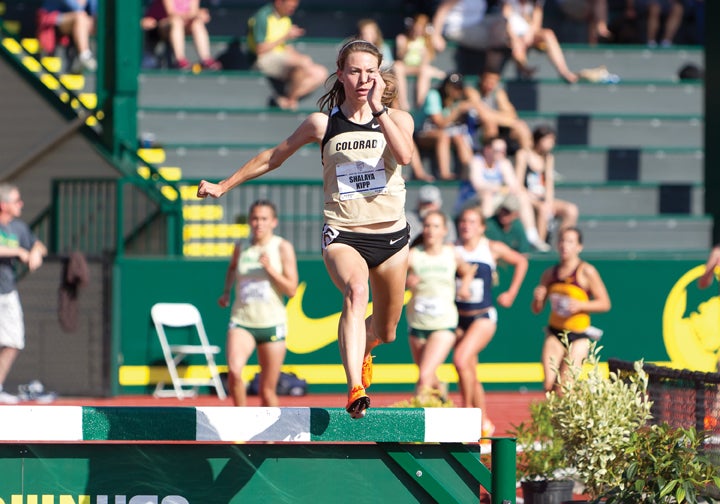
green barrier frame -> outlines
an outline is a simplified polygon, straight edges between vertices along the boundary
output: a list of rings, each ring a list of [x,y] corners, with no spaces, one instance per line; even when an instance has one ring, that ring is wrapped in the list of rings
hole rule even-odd
[[[479,438],[481,411],[473,408],[372,408],[364,419],[353,420],[342,408],[130,407],[29,406],[0,406],[0,442],[0,504],[38,503],[45,504],[186,504],[290,502],[326,503],[347,499],[362,502],[396,502],[479,503],[482,486],[490,494],[491,504],[515,504],[516,445],[515,438],[491,437],[490,469],[482,462]]]
[[[394,502],[479,503],[480,485],[490,493],[492,504],[515,503],[514,440],[495,438],[492,442],[492,474],[479,460],[479,445],[455,443],[321,443],[249,444],[237,445],[192,443],[172,444],[0,444],[0,504],[22,502],[104,504],[119,502],[116,496],[125,496],[127,504],[154,502],[159,504],[260,503],[275,502],[322,503],[350,499],[359,502]],[[154,496],[141,501],[137,496]]]

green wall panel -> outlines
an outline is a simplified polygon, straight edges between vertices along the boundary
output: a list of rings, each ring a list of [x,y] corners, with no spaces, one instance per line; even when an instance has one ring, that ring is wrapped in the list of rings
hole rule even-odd
[[[613,306],[609,313],[592,316],[594,325],[604,330],[602,357],[630,360],[643,359],[654,362],[673,361],[673,365],[711,371],[720,347],[720,301],[716,285],[703,292],[694,286],[703,258],[689,259],[590,259],[605,280]],[[119,340],[120,364],[133,366],[154,365],[165,367],[150,318],[150,308],[154,302],[190,302],[196,304],[202,313],[211,343],[223,346],[229,311],[218,306],[217,300],[221,292],[227,262],[223,260],[186,260],[182,259],[140,260],[125,259],[116,266],[114,313]],[[302,299],[301,308],[296,297],[292,313],[303,323],[289,326],[287,365],[338,365],[340,361],[336,340],[337,315],[342,298],[331,282],[320,260],[300,260],[299,265]],[[480,364],[539,363],[547,312],[535,316],[529,309],[533,290],[543,271],[555,262],[551,259],[532,257],[526,279],[513,306],[509,309],[499,308],[499,323],[495,337],[480,357]],[[411,364],[404,315],[399,327],[396,343],[379,346],[374,352],[377,364]],[[495,293],[507,285],[511,272],[502,266],[499,270],[500,283]],[[508,375],[506,388],[514,388],[511,368],[498,368]],[[218,363],[225,364],[225,357],[221,355]],[[502,383],[504,378],[493,380]]]

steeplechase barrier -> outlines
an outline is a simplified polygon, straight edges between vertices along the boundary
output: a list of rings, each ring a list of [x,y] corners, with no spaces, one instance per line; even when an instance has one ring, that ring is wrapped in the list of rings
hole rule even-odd
[[[0,504],[193,504],[276,503],[393,502],[479,503],[481,486],[490,494],[491,504],[515,504],[516,445],[514,438],[491,438],[490,469],[481,462],[480,441],[481,411],[469,408],[372,408],[364,419],[354,420],[341,408],[127,407],[34,406],[0,406]]]

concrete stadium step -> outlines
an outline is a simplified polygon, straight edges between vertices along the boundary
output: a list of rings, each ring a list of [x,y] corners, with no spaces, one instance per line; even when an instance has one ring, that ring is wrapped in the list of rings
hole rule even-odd
[[[586,243],[585,251],[617,250],[637,251],[670,249],[699,250],[709,245],[712,220],[702,212],[703,186],[666,186],[654,184],[628,185],[596,185],[580,184],[558,187],[557,196],[579,204],[582,228],[589,234],[603,237]],[[242,187],[229,198],[210,202],[199,200],[194,204],[186,203],[185,208],[192,207],[201,215],[201,208],[223,206],[222,217],[213,222],[231,224],[247,212],[247,202],[260,197],[267,197],[279,202],[281,218],[278,233],[293,241],[299,253],[315,251],[319,242],[322,223],[322,186],[316,182],[311,184],[278,186],[253,184]],[[452,212],[458,190],[457,183],[437,183],[440,189],[445,211]],[[194,240],[192,246],[197,251],[212,250],[212,243],[233,243],[228,239],[204,237]],[[420,182],[408,183],[407,208],[415,208]],[[688,207],[685,215],[674,206],[684,200]],[[204,224],[213,224],[207,220]]]
[[[598,251],[616,251],[707,250],[711,235],[712,219],[701,212],[702,187],[679,188],[648,184],[636,186],[578,185],[558,189],[558,197],[564,197],[579,204],[581,216],[579,224],[586,234],[585,250],[589,252]],[[199,215],[203,206],[222,206],[222,217],[215,221],[187,223],[194,226],[192,236],[186,243],[186,254],[194,256],[226,256],[232,252],[233,238],[222,236],[221,231],[236,231],[240,229],[233,226],[238,217],[246,214],[248,201],[263,197],[277,201],[281,217],[277,233],[292,241],[299,253],[315,253],[320,242],[322,223],[322,186],[316,181],[310,183],[278,186],[253,183],[239,187],[227,198],[212,201],[188,199],[184,208],[196,208]],[[680,191],[682,196],[689,197],[693,206],[689,214],[661,213],[660,200],[668,200],[675,204],[679,199],[672,189]],[[444,210],[451,214],[458,191],[458,183],[444,182],[437,184],[441,191]],[[421,182],[412,182],[407,185],[407,208],[415,208]],[[213,235],[203,234],[201,226],[212,226]],[[187,193],[191,196],[195,189],[192,181],[188,181]]]
[[[545,114],[539,115],[521,114],[522,118],[527,122],[531,129],[540,124],[551,124],[558,133],[557,140],[558,145],[578,145],[624,147],[641,147],[646,148],[675,146],[701,148],[704,143],[704,121],[702,116],[673,116],[614,114]]]
[[[618,75],[622,81],[642,80],[677,81],[678,69],[687,64],[694,64],[704,68],[704,53],[701,48],[688,46],[684,47],[667,49],[647,49],[640,46],[620,46],[608,45],[596,46],[574,45],[562,45],[563,51],[569,68],[574,71],[601,66],[605,66],[610,73]],[[550,79],[557,78],[557,72],[551,64],[545,53],[532,50],[528,56],[529,64],[537,68],[534,79]],[[507,64],[503,75],[506,79],[516,77],[515,65]]]
[[[604,182],[610,180],[636,180],[640,182],[671,183],[701,183],[704,179],[704,150],[700,148],[665,148],[619,149],[568,147],[557,147],[555,151],[555,163],[559,181],[564,182]]]
[[[557,198],[573,202],[577,205],[581,216],[598,215],[619,215],[652,216],[663,214],[689,214],[697,216],[704,215],[704,186],[700,184],[693,185],[687,184],[638,184],[612,183],[598,184],[557,184],[555,194]]]
[[[704,53],[701,47],[691,46],[674,47],[667,49],[649,49],[642,46],[624,45],[612,45],[594,46],[567,44],[562,46],[568,67],[576,71],[603,66],[611,73],[617,75],[622,81],[643,80],[678,81],[678,70],[688,63],[704,67]],[[335,57],[344,37],[348,36],[353,31],[342,34],[339,38],[304,38],[295,43],[297,47],[331,70],[335,68]],[[558,74],[544,52],[532,51],[528,54],[529,64],[536,68],[535,79],[558,79]],[[437,54],[433,64],[442,70],[451,71],[456,68],[455,57],[456,45],[450,44],[446,50]],[[224,51],[232,37],[213,36],[211,45],[213,54],[219,54]],[[506,64],[503,75],[507,80],[518,77],[514,64]],[[190,39],[187,39],[186,53],[195,56],[195,50]],[[386,42],[394,47],[394,39],[386,37]]]
[[[266,107],[273,92],[269,82],[260,73],[250,71],[190,74],[173,71],[160,71],[158,72],[143,72],[139,77],[139,90],[138,103],[140,107],[175,107],[179,105],[190,108],[235,108]],[[317,99],[326,91],[321,88],[301,101],[301,107],[315,110]]]
[[[662,216],[640,217],[632,215],[623,216],[599,216],[581,217],[578,224],[584,235],[584,251],[589,252],[621,251],[626,252],[665,251],[706,251],[710,244],[712,221],[711,217],[668,217]],[[318,247],[321,233],[321,223],[308,220],[290,222],[281,222],[278,233],[292,241],[299,253],[314,253]],[[190,238],[185,241],[184,251],[185,255],[196,257],[228,257],[232,252],[235,240],[228,238],[217,237],[204,239]]]
[[[556,197],[578,204],[580,216],[586,219],[616,220],[631,217],[645,220],[654,218],[677,217],[684,219],[691,217],[701,217],[705,215],[703,205],[704,187],[700,184],[656,184],[622,183],[613,182],[595,184],[585,183],[571,184],[559,183],[556,188]],[[458,193],[458,184],[451,182],[436,184],[440,189],[443,202],[443,209],[452,215]],[[417,182],[408,183],[408,191],[406,208],[415,208],[417,201],[417,193],[422,184]]]
[[[555,153],[558,183],[598,183],[621,180],[651,183],[701,183],[704,178],[704,150],[692,148],[670,148],[616,149],[577,147],[557,147]],[[162,165],[182,167],[184,178],[222,178],[236,169],[262,150],[271,147],[274,143],[242,144],[229,143],[225,145],[216,144],[175,146],[167,146],[164,150],[167,159],[163,160]],[[317,146],[307,146],[301,150],[279,169],[268,173],[264,177],[271,180],[288,179],[298,179],[317,180],[320,176],[320,155]]]
[[[570,85],[556,81],[535,82],[529,81],[509,81],[505,84],[512,101],[520,112],[561,113],[677,115],[694,115],[699,116],[703,114],[703,86],[698,83],[675,83],[656,81],[610,84],[595,84],[583,83]],[[269,82],[257,72],[247,71],[192,74],[184,74],[174,71],[142,72],[140,76],[139,106],[144,107],[172,107],[181,104],[186,107],[211,108],[245,108],[265,106],[273,92]],[[314,110],[317,99],[325,92],[320,88],[301,102],[301,107]]]
[[[138,126],[140,131],[154,133],[160,143],[271,143],[285,138],[306,118],[306,112],[286,112],[275,109],[257,110],[194,109],[182,107],[174,108],[142,108],[138,114]],[[577,145],[627,147],[660,147],[665,146],[702,147],[704,138],[704,123],[701,116],[681,116],[589,115],[523,114],[531,129],[540,124],[551,124],[558,132],[558,144],[563,145]]]
[[[581,217],[577,226],[583,231],[584,252],[607,252],[611,251],[626,252],[661,251],[705,251],[711,247],[712,217],[693,217],[683,218],[658,216],[646,218],[640,218],[630,215],[613,218]]]
[[[607,114],[655,114],[702,115],[704,110],[704,89],[700,83],[685,83],[679,84],[657,81],[623,83],[615,84],[597,84],[583,83],[570,85],[558,82],[509,81],[505,85],[511,100],[519,111],[536,112]]]
[[[272,145],[261,145],[249,144],[245,146],[229,144],[226,146],[185,146],[168,148],[164,149],[167,157],[166,164],[182,167],[184,178],[222,178],[230,174],[258,153]],[[318,146],[307,146],[297,153],[280,168],[270,172],[263,176],[265,180],[297,179],[318,180],[321,176],[320,152]]]
[[[160,144],[167,143],[185,144],[214,142],[227,143],[245,142],[250,143],[277,143],[294,131],[306,117],[306,113],[288,113],[276,111],[242,113],[218,111],[212,112],[197,112],[189,109],[183,110],[154,111],[145,109],[138,112],[138,131],[151,132]]]
[[[653,50],[637,46],[600,46],[566,45],[563,49],[569,68],[575,71],[605,66],[609,72],[618,76],[622,82],[642,80],[652,80],[674,82],[678,81],[678,70],[687,64],[694,64],[704,68],[704,54],[702,48],[689,46],[679,48],[661,49]],[[308,54],[316,61],[332,71],[336,65],[337,52],[343,42],[343,38],[302,38],[293,44],[299,50]],[[531,51],[528,56],[529,65],[536,68],[535,80],[550,80],[560,78],[544,52]],[[455,57],[456,47],[451,44],[446,51],[438,53],[432,64],[450,73],[456,68]],[[216,57],[227,50],[229,43],[236,37],[211,37],[211,53]],[[512,62],[504,66],[503,79],[511,80],[518,77],[516,69]],[[198,61],[198,56],[192,41],[189,37],[186,41],[186,53],[191,61]],[[239,38],[242,48],[245,49],[244,38]],[[394,46],[394,40],[386,40],[389,45]]]

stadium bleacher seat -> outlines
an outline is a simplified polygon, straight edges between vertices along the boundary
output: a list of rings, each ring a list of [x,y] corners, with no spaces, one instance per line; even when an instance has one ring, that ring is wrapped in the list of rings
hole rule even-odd
[[[579,203],[581,214],[580,226],[587,231],[586,250],[606,251],[678,249],[699,250],[707,248],[712,221],[703,211],[704,88],[702,82],[679,82],[677,72],[686,63],[704,65],[703,49],[696,46],[679,46],[665,50],[650,50],[642,46],[605,44],[594,47],[564,43],[564,54],[572,70],[602,66],[620,77],[620,82],[567,84],[560,80],[544,54],[531,51],[530,64],[538,69],[533,81],[516,81],[514,65],[506,65],[503,72],[507,88],[520,113],[531,127],[546,122],[557,128],[556,167],[558,174],[557,196]],[[281,112],[267,106],[272,90],[264,76],[247,68],[213,73],[183,73],[172,70],[144,70],[139,74],[138,133],[153,135],[159,152],[145,152],[140,156],[169,180],[220,179],[261,150],[273,145],[291,132],[316,105],[322,89],[305,98],[298,113]],[[338,45],[353,32],[358,17],[377,17],[389,42],[402,28],[402,21],[408,10],[403,0],[367,0],[360,9],[344,6],[341,10],[332,0],[303,0],[295,21],[306,28],[308,36],[297,41],[299,48],[333,71]],[[20,9],[14,1],[3,21],[17,38],[2,40],[5,48],[21,57],[49,88],[58,90],[60,98],[93,110],[97,105],[95,76],[62,74],[67,65],[64,53],[52,58],[40,57],[32,28],[30,14],[39,0],[33,0]],[[232,241],[240,232],[232,220],[244,210],[225,201],[208,203],[195,198],[196,187],[194,183],[179,186],[186,209],[186,253],[193,255],[226,255],[232,252]],[[244,44],[246,18],[266,0],[215,0],[209,4],[213,19],[209,26],[214,57],[222,54],[232,42]],[[267,180],[289,179],[315,181],[321,176],[318,148],[306,147],[290,160],[290,168],[269,173]],[[563,25],[553,1],[549,0],[547,18],[561,37],[575,30],[566,40],[583,41],[584,31]],[[450,71],[455,65],[452,48],[437,56],[436,65]],[[441,185],[444,200],[451,209],[457,188],[453,183]],[[292,223],[297,230],[313,230],[318,223],[309,221]],[[408,204],[411,208],[417,196],[417,184],[409,184]],[[189,39],[186,50],[191,61],[197,57]],[[148,167],[138,165],[142,173],[149,175]],[[74,94],[74,98],[61,89],[61,84]]]

